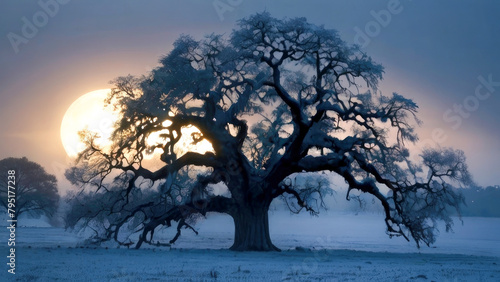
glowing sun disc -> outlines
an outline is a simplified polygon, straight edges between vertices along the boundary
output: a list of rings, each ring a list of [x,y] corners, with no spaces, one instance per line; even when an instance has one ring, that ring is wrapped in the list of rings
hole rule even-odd
[[[67,110],[63,118],[60,131],[61,138],[63,146],[68,156],[73,158],[85,149],[85,145],[80,139],[79,132],[86,129],[97,134],[101,137],[95,143],[103,148],[109,147],[112,143],[110,139],[113,129],[113,125],[118,120],[119,116],[118,112],[113,110],[112,106],[105,107],[104,101],[109,93],[111,89],[102,89],[87,93],[73,102]],[[208,151],[214,152],[211,143],[207,140],[203,140],[195,145],[192,142],[191,134],[200,131],[192,126],[182,127],[183,135],[173,150],[180,156],[189,151],[201,153],[202,154]],[[160,137],[161,132],[151,134],[146,142],[149,146],[157,144],[161,144],[166,143],[164,139]],[[144,154],[144,159],[152,159],[161,152],[157,150],[152,155]],[[162,125],[169,126],[171,122],[167,120]]]
[[[104,101],[111,89],[102,89],[90,92],[80,97],[72,103],[66,112],[61,123],[60,134],[63,146],[69,157],[76,157],[85,147],[84,143],[81,141],[78,133],[83,130],[87,129],[98,134],[100,137],[96,143],[102,146],[110,144],[109,138],[113,130],[113,124],[118,118],[118,114],[111,106],[105,107]]]

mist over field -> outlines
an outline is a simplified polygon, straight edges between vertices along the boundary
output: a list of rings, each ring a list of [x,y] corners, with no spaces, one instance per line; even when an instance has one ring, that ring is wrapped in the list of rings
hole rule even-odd
[[[279,253],[249,253],[231,252],[226,249],[231,246],[234,233],[231,217],[211,214],[197,226],[199,236],[185,229],[180,240],[170,248],[149,246],[139,250],[128,249],[111,244],[102,246],[86,245],[84,237],[31,220],[26,220],[25,224],[46,227],[23,227],[18,229],[17,280],[26,281],[38,278],[45,281],[58,279],[80,281],[96,280],[105,281],[157,280],[172,281],[254,281],[258,280],[277,281],[341,281],[345,280],[400,281],[414,280],[455,281],[498,281],[500,277],[500,218],[464,218],[464,225],[457,220],[454,233],[442,232],[434,246],[417,249],[413,243],[400,238],[389,239],[385,233],[382,213],[355,213],[326,212],[319,217],[312,217],[306,214],[292,215],[283,211],[270,211],[271,234],[276,245],[283,250]],[[165,229],[159,238],[167,240],[173,235]],[[7,234],[3,227],[0,234],[3,239]],[[7,252],[2,245],[2,253]]]

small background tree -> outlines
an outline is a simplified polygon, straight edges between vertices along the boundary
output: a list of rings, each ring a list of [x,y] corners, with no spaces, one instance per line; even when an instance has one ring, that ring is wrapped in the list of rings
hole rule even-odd
[[[28,216],[38,218],[42,215],[44,215],[50,218],[56,213],[58,206],[60,197],[57,188],[57,180],[55,176],[47,173],[42,166],[23,157],[24,158],[6,158],[0,161],[0,171],[6,173],[10,170],[15,170],[16,204],[16,215],[19,216],[26,213]],[[3,177],[0,181],[0,202],[3,208],[7,209],[7,196],[8,186],[7,177]]]
[[[326,171],[339,175],[348,185],[347,200],[352,190],[372,195],[383,207],[388,235],[415,239],[416,245],[434,243],[437,219],[445,221],[447,230],[453,226],[446,207],[458,210],[463,198],[452,189],[449,183],[466,185],[472,181],[462,151],[444,148],[424,150],[418,158],[411,158],[404,142],[416,142],[415,125],[421,124],[416,115],[418,107],[413,101],[396,93],[386,96],[377,91],[378,80],[382,79],[383,68],[356,46],[352,46],[341,40],[336,31],[308,23],[304,18],[279,20],[266,13],[260,13],[239,21],[239,27],[227,38],[221,35],[211,35],[201,40],[181,35],[171,52],[160,60],[160,66],[144,77],[127,76],[116,79],[108,101],[120,111],[122,117],[116,124],[112,147],[100,148],[95,141],[97,137],[94,133],[83,134],[87,149],[80,154],[76,166],[66,171],[67,179],[89,191],[75,197],[69,226],[74,227],[81,223],[101,222],[102,229],[98,232],[104,240],[113,238],[123,244],[132,244],[132,239],[120,240],[121,231],[138,232],[137,247],[144,243],[152,243],[156,228],[178,222],[178,232],[183,227],[191,227],[188,222],[195,214],[204,215],[208,212],[226,213],[233,218],[235,226],[233,250],[277,250],[269,236],[268,209],[274,198],[284,197],[291,210],[297,212],[304,210],[316,215],[324,204],[323,197],[330,189],[317,174]],[[204,151],[195,146],[207,140],[212,148]],[[88,203],[93,203],[91,211],[86,209]],[[222,186],[226,192],[215,192]]]

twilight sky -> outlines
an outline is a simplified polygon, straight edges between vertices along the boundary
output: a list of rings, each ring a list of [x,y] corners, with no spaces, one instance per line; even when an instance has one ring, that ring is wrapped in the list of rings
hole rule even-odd
[[[420,106],[420,116],[424,123],[419,130],[422,143],[435,146],[454,147],[465,151],[471,171],[477,183],[484,186],[500,184],[499,174],[500,162],[500,51],[500,1],[420,1],[402,0],[360,1],[223,0],[143,1],[98,1],[58,0],[20,1],[10,0],[0,2],[0,158],[25,156],[39,163],[58,177],[62,191],[68,184],[61,175],[69,162],[61,142],[59,132],[64,113],[74,100],[90,91],[111,87],[109,81],[118,76],[130,74],[141,75],[155,67],[160,56],[166,54],[180,34],[189,34],[197,38],[210,33],[230,33],[238,19],[265,10],[277,18],[304,16],[314,23],[337,29],[346,42],[360,44],[373,59],[387,67],[380,89],[385,93],[397,92],[416,101]],[[37,30],[29,29],[32,24]]]

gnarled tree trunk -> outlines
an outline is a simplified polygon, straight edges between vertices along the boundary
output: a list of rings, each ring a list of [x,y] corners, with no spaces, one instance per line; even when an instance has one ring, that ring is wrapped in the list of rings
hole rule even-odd
[[[269,230],[268,213],[269,205],[261,206],[256,205],[249,207],[241,207],[236,214],[232,215],[235,226],[235,233],[233,246],[229,249],[236,251],[280,251],[272,242],[270,237]]]

